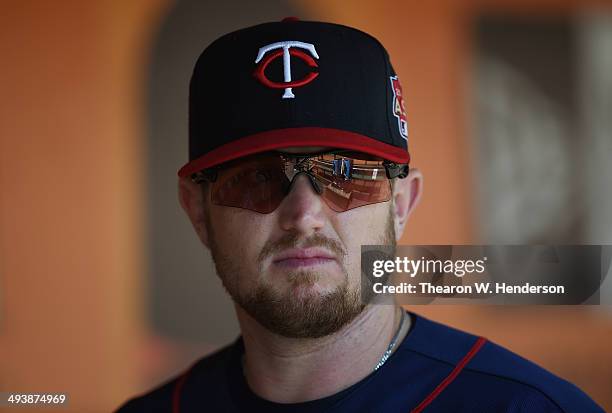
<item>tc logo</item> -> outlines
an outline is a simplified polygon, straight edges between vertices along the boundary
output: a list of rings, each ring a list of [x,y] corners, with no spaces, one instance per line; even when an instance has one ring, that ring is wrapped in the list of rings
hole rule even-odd
[[[259,64],[254,72],[254,76],[265,86],[276,89],[285,89],[282,98],[295,98],[291,88],[304,86],[309,83],[318,76],[318,72],[310,72],[303,78],[298,80],[292,81],[290,55],[301,58],[307,65],[314,68],[319,66],[311,56],[296,48],[306,49],[314,58],[319,59],[318,55],[313,44],[296,41],[284,41],[274,43],[261,47],[254,63]],[[282,55],[283,59],[283,64],[284,82],[274,82],[267,78],[265,74],[265,70],[270,63]],[[264,57],[268,52],[277,49],[282,49],[271,53]]]

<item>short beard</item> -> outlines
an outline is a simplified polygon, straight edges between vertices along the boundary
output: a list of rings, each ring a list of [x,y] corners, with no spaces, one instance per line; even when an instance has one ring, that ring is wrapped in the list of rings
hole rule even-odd
[[[242,268],[238,259],[227,255],[216,244],[212,226],[207,215],[205,221],[209,237],[210,250],[218,274],[225,288],[235,303],[260,324],[273,333],[290,338],[318,338],[333,334],[349,323],[363,311],[371,299],[371,293],[365,301],[361,295],[361,288],[349,289],[349,275],[343,265],[344,281],[331,292],[324,295],[315,297],[309,296],[297,298],[288,293],[280,293],[271,286],[261,282],[252,290],[241,295],[238,283],[241,278],[249,276],[247,271]],[[291,233],[273,245],[264,246],[259,257],[260,261],[271,252],[298,246],[299,235]],[[320,275],[311,271],[299,271],[288,275],[288,281],[294,286],[315,285]],[[324,246],[337,253],[346,254],[337,241],[315,236],[306,240],[300,247]],[[393,214],[390,207],[386,228],[379,241],[383,245],[396,245]]]
[[[289,294],[281,294],[271,288],[264,285],[258,285],[253,293],[243,297],[233,297],[236,302],[252,317],[268,330],[285,337],[294,338],[317,338],[329,335],[341,329],[363,311],[365,305],[361,303],[359,291],[349,291],[347,280],[333,291],[320,297],[300,299],[296,299]]]

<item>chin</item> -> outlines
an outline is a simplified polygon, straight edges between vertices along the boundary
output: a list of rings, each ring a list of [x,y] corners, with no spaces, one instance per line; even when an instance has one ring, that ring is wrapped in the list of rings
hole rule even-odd
[[[325,296],[330,294],[336,290],[339,286],[323,286],[319,283],[312,284],[308,284],[290,285],[287,288],[289,294],[291,298],[303,301],[306,300],[313,300],[321,299]]]

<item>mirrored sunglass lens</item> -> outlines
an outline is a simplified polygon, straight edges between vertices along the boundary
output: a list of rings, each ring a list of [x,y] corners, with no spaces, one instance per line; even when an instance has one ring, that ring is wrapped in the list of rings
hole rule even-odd
[[[326,155],[318,160],[313,161],[311,172],[324,190],[322,194],[325,201],[332,210],[340,212],[370,204],[389,201],[391,197],[391,188],[390,181],[385,177],[382,163],[371,159],[353,158],[338,158]]]
[[[391,186],[389,180],[376,174],[385,174],[377,161],[345,158],[337,160],[334,156],[295,161],[289,161],[285,158],[272,154],[258,156],[222,168],[212,188],[211,200],[214,204],[241,208],[263,213],[273,212],[281,203],[288,191],[292,177],[299,171],[307,172],[313,179],[313,183],[320,188],[323,199],[332,210],[340,212],[370,204],[389,201],[391,197]],[[375,173],[371,167],[380,166]]]
[[[337,180],[326,185],[322,196],[325,201],[331,209],[337,212],[341,212],[362,206],[376,203],[389,201],[391,198],[391,188],[390,181],[386,179],[382,180],[374,180],[353,179],[346,181]]]
[[[256,161],[234,166],[221,171],[212,191],[212,202],[218,205],[237,207],[251,210],[262,213],[269,213],[275,210],[284,198],[286,189],[289,183],[279,160],[275,161],[265,160],[258,162]]]

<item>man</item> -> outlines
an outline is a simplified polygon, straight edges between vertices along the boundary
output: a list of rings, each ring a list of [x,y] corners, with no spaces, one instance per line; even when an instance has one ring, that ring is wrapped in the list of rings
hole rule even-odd
[[[602,412],[581,390],[491,342],[428,320],[394,305],[372,304],[360,283],[360,246],[376,244],[396,245],[423,189],[420,171],[409,167],[406,116],[401,87],[384,47],[374,38],[350,27],[291,19],[263,24],[225,35],[206,48],[196,64],[190,86],[190,162],[179,171],[179,199],[202,243],[210,250],[223,285],[233,299],[242,335],[234,343],[196,362],[190,369],[162,386],[125,404],[119,412],[504,412]]]

